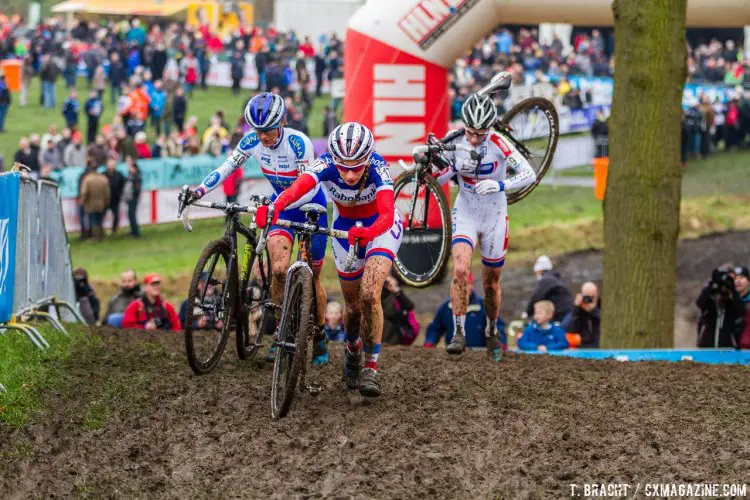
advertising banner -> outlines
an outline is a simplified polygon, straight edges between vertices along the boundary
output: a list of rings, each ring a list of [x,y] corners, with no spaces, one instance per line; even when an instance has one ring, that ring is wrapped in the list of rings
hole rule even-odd
[[[0,175],[0,322],[5,322],[11,319],[13,311],[16,259],[16,248],[18,217],[18,208],[20,184],[20,173],[8,173]]]

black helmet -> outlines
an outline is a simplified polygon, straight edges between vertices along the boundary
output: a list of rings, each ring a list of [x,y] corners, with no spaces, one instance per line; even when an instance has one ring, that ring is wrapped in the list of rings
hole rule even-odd
[[[493,99],[489,96],[480,96],[477,94],[471,94],[463,104],[461,110],[462,120],[465,126],[475,129],[488,129],[493,125],[497,118],[497,110]]]

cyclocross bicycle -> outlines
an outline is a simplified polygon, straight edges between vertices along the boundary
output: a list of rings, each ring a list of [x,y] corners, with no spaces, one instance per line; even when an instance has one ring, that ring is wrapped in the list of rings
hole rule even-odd
[[[394,193],[397,208],[404,215],[402,244],[394,260],[394,269],[399,279],[410,286],[424,288],[436,281],[443,273],[449,260],[452,225],[448,198],[435,178],[441,169],[434,164],[442,151],[456,151],[456,146],[448,143],[463,133],[463,129],[458,129],[440,140],[430,133],[423,151],[425,155],[411,167],[401,162],[404,172],[394,180]],[[545,98],[533,97],[520,102],[501,117],[492,127],[506,138],[525,157],[536,173],[536,182],[519,190],[507,192],[508,204],[516,203],[530,194],[541,181],[551,165],[559,135],[559,120],[554,104]],[[491,94],[510,88],[510,74],[500,72],[478,93]],[[458,147],[469,151],[474,159],[481,160],[480,156],[469,147]],[[409,246],[419,243],[420,252],[414,252]]]
[[[288,268],[286,279],[283,303],[281,307],[281,320],[274,339],[276,350],[271,389],[271,414],[273,419],[283,418],[290,409],[301,374],[302,380],[299,386],[301,392],[307,391],[313,395],[321,391],[317,384],[307,385],[305,380],[307,360],[307,344],[314,334],[315,316],[317,309],[317,298],[313,283],[312,258],[312,237],[317,234],[340,239],[348,239],[348,232],[319,226],[317,222],[326,209],[314,204],[306,204],[299,209],[306,214],[307,222],[301,223],[279,220],[274,224],[295,230],[298,246],[297,260]],[[346,270],[352,268],[358,257],[359,244],[357,240],[350,248],[345,265]],[[266,243],[263,238],[258,244],[259,248]]]
[[[189,219],[189,208],[193,206],[215,209],[224,212],[227,219],[225,233],[221,238],[209,242],[205,247],[194,270],[187,299],[187,308],[184,327],[186,352],[189,366],[197,374],[208,374],[215,368],[221,358],[232,329],[235,329],[237,354],[240,359],[250,359],[262,345],[263,336],[273,328],[273,305],[270,300],[271,262],[265,246],[257,244],[267,235],[268,227],[259,238],[254,221],[248,226],[242,223],[240,217],[241,213],[254,213],[257,206],[270,204],[271,200],[263,196],[251,196],[250,207],[234,203],[217,203],[196,201],[187,206],[186,201],[191,193],[185,185],[178,198],[180,203],[178,213],[187,231],[193,231]],[[238,233],[246,239],[241,261],[238,256]],[[238,273],[238,262],[242,263]]]

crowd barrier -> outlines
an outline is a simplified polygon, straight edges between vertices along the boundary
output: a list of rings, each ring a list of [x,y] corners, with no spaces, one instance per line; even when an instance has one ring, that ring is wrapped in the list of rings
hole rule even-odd
[[[24,323],[27,319],[36,318],[47,320],[56,328],[66,334],[64,327],[57,319],[59,314],[65,320],[82,320],[77,309],[70,252],[61,209],[61,198],[56,184],[48,181],[36,181],[19,172],[0,173],[0,333],[15,330],[23,332],[36,347],[43,349],[50,346],[43,337],[34,327]]]
[[[587,359],[613,359],[619,361],[665,361],[674,362],[687,361],[710,364],[731,364],[750,365],[750,351],[746,350],[742,351],[731,349],[646,349],[642,350],[632,349],[607,350],[603,349],[579,349],[575,350],[551,351],[547,354]]]

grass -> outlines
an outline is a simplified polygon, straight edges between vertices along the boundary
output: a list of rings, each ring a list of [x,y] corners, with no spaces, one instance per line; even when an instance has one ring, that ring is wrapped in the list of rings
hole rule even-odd
[[[11,166],[20,138],[35,133],[43,135],[51,124],[56,124],[60,132],[66,126],[61,112],[63,99],[69,94],[62,79],[58,80],[57,89],[57,107],[53,109],[44,108],[39,105],[41,86],[38,78],[33,78],[28,93],[28,105],[21,107],[18,94],[14,94],[12,103],[5,124],[6,132],[0,135],[0,154],[4,155],[6,168]],[[232,94],[230,88],[210,87],[205,91],[196,89],[193,96],[188,98],[187,116],[197,115],[200,132],[208,125],[210,116],[219,110],[224,110],[227,121],[232,127],[242,114],[246,100],[251,93],[245,91],[236,96]],[[311,137],[323,136],[323,109],[330,101],[330,95],[315,99],[308,121]],[[103,97],[104,109],[100,124],[111,124],[116,106],[110,104],[110,91],[108,88]],[[81,108],[88,97],[88,86],[85,78],[78,78],[76,87]],[[87,121],[84,112],[79,117],[79,127],[85,135]],[[153,128],[149,127],[149,139],[153,141]]]
[[[64,375],[58,368],[60,363],[68,358],[74,345],[78,343],[92,341],[88,335],[86,327],[74,324],[66,325],[69,337],[55,330],[50,325],[35,325],[51,346],[48,350],[42,351],[37,349],[23,333],[8,330],[0,336],[0,381],[8,391],[0,394],[0,421],[14,427],[22,427],[42,406],[39,388],[53,386]]]

